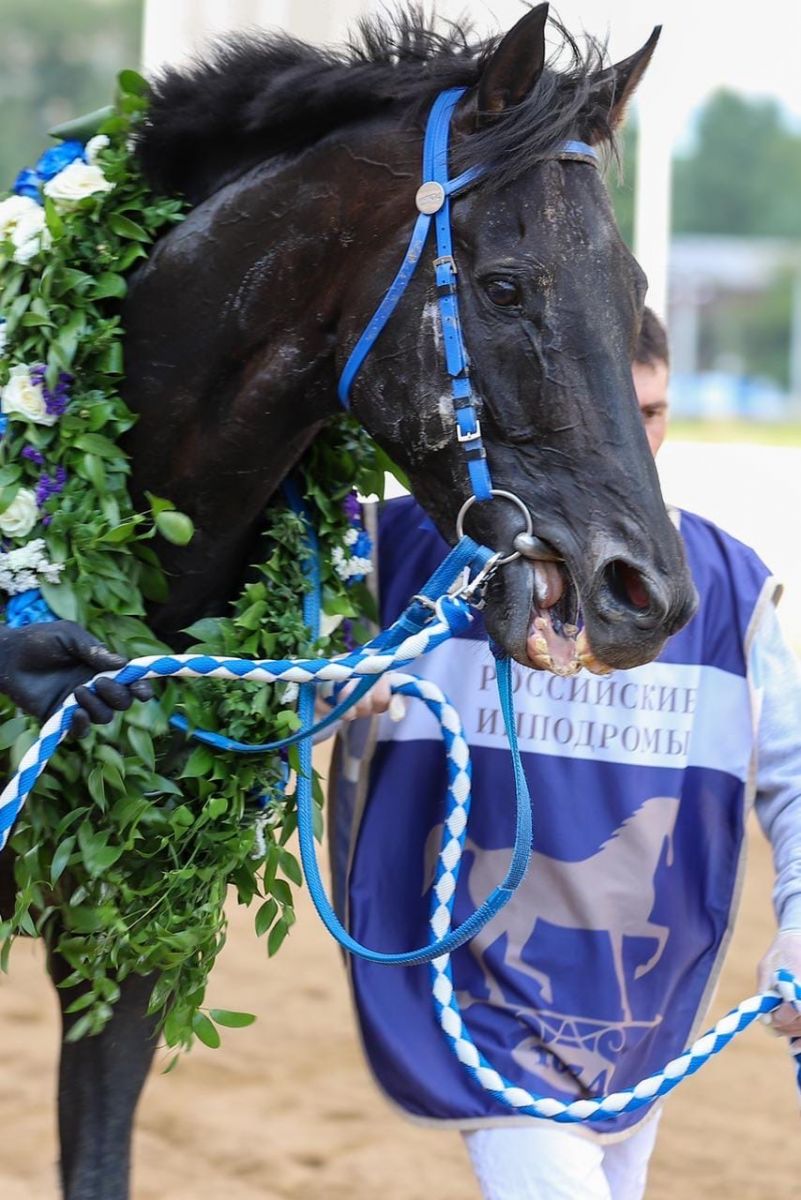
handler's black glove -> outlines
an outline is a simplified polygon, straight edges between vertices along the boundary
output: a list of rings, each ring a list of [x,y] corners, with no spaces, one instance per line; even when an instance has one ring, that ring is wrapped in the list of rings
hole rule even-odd
[[[113,719],[114,712],[128,710],[134,699],[149,700],[153,694],[150,684],[143,680],[127,686],[108,679],[98,681],[95,694],[81,685],[99,672],[120,670],[127,661],[108,649],[77,624],[64,620],[36,624],[14,629],[0,628],[0,688],[20,709],[41,720],[46,719],[73,691],[80,706],[74,715],[71,730],[73,736],[82,737],[89,731],[90,723],[107,724]]]

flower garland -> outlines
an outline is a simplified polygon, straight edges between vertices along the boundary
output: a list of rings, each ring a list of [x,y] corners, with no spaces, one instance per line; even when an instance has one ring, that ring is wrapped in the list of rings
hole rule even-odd
[[[72,968],[64,986],[81,986],[71,1038],[99,1031],[109,1019],[121,980],[130,972],[158,975],[150,1010],[161,1014],[166,1045],[180,1051],[196,1038],[219,1045],[218,1025],[245,1025],[252,1015],[202,1007],[208,975],[226,938],[225,897],[230,883],[244,904],[259,898],[255,928],[274,955],[294,922],[292,885],[301,885],[300,866],[286,845],[296,825],[294,799],[284,788],[295,754],[242,757],[194,743],[170,730],[170,716],[247,742],[277,739],[299,728],[291,688],[206,680],[190,687],[167,683],[157,701],[138,706],[75,746],[62,747],[12,836],[18,892],[14,914],[0,926],[3,968],[16,933],[43,935]],[[133,71],[121,73],[116,106],[89,142],[64,141],[18,175],[12,195],[0,200],[0,581],[8,625],[60,618],[76,620],[112,648],[131,657],[163,650],[145,623],[146,604],[166,598],[167,584],[149,540],[157,533],[180,545],[192,539],[192,522],[167,499],[152,497],[147,512],[135,510],[126,485],[130,466],[118,442],[135,421],[115,387],[123,369],[119,300],[126,294],[126,274],[159,235],[183,217],[181,201],[150,195],[130,151],[131,138],[147,107],[147,84]],[[342,417],[317,439],[298,470],[298,482],[320,542],[324,616],[321,636],[314,642],[300,615],[308,551],[303,520],[282,503],[272,503],[265,515],[261,557],[226,616],[200,620],[189,630],[198,651],[258,658],[340,654],[364,634],[364,620],[375,616],[364,578],[370,569],[370,548],[353,490],[381,494],[388,459],[350,419]],[[34,738],[35,723],[0,696],[0,746],[11,772]],[[315,779],[315,795],[321,812],[323,792]]]

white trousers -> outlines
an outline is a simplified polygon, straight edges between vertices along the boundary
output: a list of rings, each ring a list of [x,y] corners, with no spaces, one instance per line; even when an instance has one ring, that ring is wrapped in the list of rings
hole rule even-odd
[[[654,1147],[659,1118],[655,1116],[629,1137],[618,1142],[603,1144],[568,1131],[563,1127],[541,1122],[524,1127],[482,1129],[465,1133],[464,1138],[484,1200],[643,1200],[649,1160]]]

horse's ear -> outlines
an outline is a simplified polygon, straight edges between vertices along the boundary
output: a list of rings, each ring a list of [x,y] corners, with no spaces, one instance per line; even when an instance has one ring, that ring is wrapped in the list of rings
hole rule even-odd
[[[627,106],[650,62],[660,36],[662,27],[656,26],[645,44],[631,56],[602,72],[595,79],[595,93],[597,109],[604,113],[606,130],[616,130],[625,118]],[[603,134],[596,130],[595,136],[587,139],[591,141],[602,140]]]
[[[533,90],[542,75],[545,63],[545,29],[550,5],[546,2],[538,5],[521,18],[503,38],[486,64],[478,85],[477,102],[477,125],[485,124],[508,109],[522,102]]]

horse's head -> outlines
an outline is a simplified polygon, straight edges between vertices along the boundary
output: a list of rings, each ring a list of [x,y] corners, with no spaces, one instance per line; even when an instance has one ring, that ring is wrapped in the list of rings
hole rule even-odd
[[[591,669],[634,667],[657,656],[667,637],[688,621],[697,603],[678,536],[666,512],[634,395],[631,366],[647,286],[643,273],[621,239],[601,176],[591,161],[565,159],[559,152],[570,138],[597,146],[609,139],[650,59],[658,32],[632,57],[612,68],[576,55],[572,70],[558,72],[544,65],[547,5],[539,5],[475,66],[474,78],[455,111],[452,128],[452,174],[472,163],[485,169],[478,184],[452,200],[452,225],[462,327],[493,485],[516,495],[532,516],[535,535],[527,555],[501,568],[489,585],[485,620],[493,638],[522,664],[570,673],[583,661]],[[457,439],[449,380],[443,366],[441,325],[430,261],[437,253],[429,241],[420,268],[352,386],[353,411],[408,473],[414,490],[447,539],[454,540],[457,515],[470,493],[463,446]],[[413,218],[412,197],[419,181],[419,141],[408,128],[390,149],[385,128],[383,154],[396,176],[394,197],[375,207],[372,246],[356,264],[347,285],[343,353],[349,350],[402,259]],[[508,553],[524,523],[517,507],[499,498],[473,506],[466,520],[467,531],[490,548]],[[367,143],[359,149],[360,162],[370,155]]]

